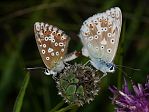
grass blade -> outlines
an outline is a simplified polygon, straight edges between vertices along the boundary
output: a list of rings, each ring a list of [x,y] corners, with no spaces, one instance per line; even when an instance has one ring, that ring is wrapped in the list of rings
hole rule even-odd
[[[23,82],[23,84],[18,96],[17,97],[14,105],[13,112],[20,112],[22,106],[25,93],[27,86],[29,82],[30,77],[29,73],[27,73]]]

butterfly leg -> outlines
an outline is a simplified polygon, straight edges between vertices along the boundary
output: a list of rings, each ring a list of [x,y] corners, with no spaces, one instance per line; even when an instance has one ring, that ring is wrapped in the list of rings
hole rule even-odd
[[[63,63],[68,66],[70,65],[70,64],[66,62]]]
[[[106,71],[102,76],[103,77],[100,77],[99,81],[100,80],[106,76],[107,75]]]
[[[83,65],[85,66],[91,61],[89,60]]]

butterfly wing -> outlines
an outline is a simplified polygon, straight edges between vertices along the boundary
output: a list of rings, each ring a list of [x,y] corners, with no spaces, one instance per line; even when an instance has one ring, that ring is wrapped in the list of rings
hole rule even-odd
[[[117,49],[120,35],[122,22],[122,15],[121,10],[117,7],[113,8],[110,9],[105,12],[96,14],[86,20],[83,24],[80,30],[80,32],[79,37],[80,37],[82,42],[84,46],[83,50],[84,49],[85,49],[89,52],[85,54],[87,54],[91,59],[98,59],[100,58],[106,62],[112,62],[115,56]]]
[[[43,61],[47,68],[50,69],[54,68],[61,60],[63,60],[64,57],[67,51],[67,47],[69,42],[69,37],[65,34],[64,33],[64,32],[56,27],[53,26],[45,23],[36,22],[34,26],[35,37],[38,48]]]

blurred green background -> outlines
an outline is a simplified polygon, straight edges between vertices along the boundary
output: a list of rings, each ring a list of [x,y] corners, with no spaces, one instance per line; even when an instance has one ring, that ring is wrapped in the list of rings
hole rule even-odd
[[[104,78],[101,84],[101,90],[99,94],[91,104],[87,104],[82,107],[78,108],[73,108],[70,112],[114,112],[114,107],[111,102],[110,98],[112,95],[108,89],[109,86],[114,85],[120,87],[123,81],[122,79],[124,75],[122,72],[122,70],[136,82],[142,83],[145,82],[149,69],[149,6],[148,8],[149,0],[42,0],[44,1],[36,0],[27,0],[23,1],[17,0],[4,0],[0,2],[0,26],[0,43],[1,47],[0,48],[1,52],[0,57],[0,112],[9,112],[13,111],[14,105],[17,97],[21,88],[23,92],[21,93],[22,97],[23,101],[21,99],[20,107],[22,112],[48,112],[56,106],[57,104],[60,108],[68,106],[62,103],[62,99],[57,93],[56,85],[53,79],[49,76],[45,76],[42,70],[34,70],[27,74],[27,71],[23,68],[30,67],[44,66],[38,51],[35,41],[33,29],[33,24],[37,21],[41,22],[42,21],[56,26],[65,31],[71,38],[68,52],[75,50],[79,50],[83,47],[78,37],[79,30],[84,20],[93,15],[99,12],[102,12],[109,8],[117,6],[121,8],[123,15],[123,24],[119,46],[117,54],[115,59],[115,63],[118,64],[132,67],[142,69],[138,71],[127,69],[118,70],[114,73],[109,75]],[[83,56],[71,62],[84,63],[86,60]],[[25,80],[25,83],[23,87],[23,80]],[[59,105],[64,105],[62,107]],[[24,93],[24,100],[23,98]]]

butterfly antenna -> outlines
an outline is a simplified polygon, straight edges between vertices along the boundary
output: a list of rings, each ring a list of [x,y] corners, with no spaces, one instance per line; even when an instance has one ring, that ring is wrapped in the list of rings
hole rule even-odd
[[[120,65],[114,65],[117,67],[121,67],[133,70],[140,71],[141,69],[134,68],[126,66]]]
[[[122,71],[123,74],[130,79],[132,78],[129,76],[128,75],[125,71],[121,70],[117,65],[116,67],[117,69]]]
[[[35,67],[31,68],[24,68],[27,70],[31,70],[42,69],[46,70],[46,68],[42,67]]]

